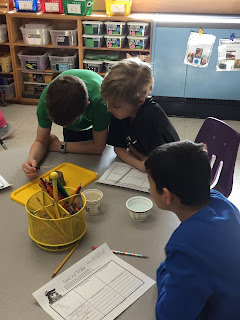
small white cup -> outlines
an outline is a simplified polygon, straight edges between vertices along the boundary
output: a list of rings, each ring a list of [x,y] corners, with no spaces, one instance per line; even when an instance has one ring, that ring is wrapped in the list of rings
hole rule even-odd
[[[103,193],[99,190],[97,189],[88,189],[82,192],[86,198],[86,203],[85,210],[88,215],[96,215],[100,213],[101,209],[101,201],[103,197]]]
[[[147,219],[149,217],[150,211],[153,206],[153,204],[151,200],[145,197],[139,196],[135,196],[137,197],[133,197],[127,200],[126,205],[127,209],[128,208],[130,216],[134,221],[143,221]]]

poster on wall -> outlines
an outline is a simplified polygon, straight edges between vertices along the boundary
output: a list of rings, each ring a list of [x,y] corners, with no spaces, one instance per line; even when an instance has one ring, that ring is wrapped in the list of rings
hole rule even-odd
[[[189,38],[186,53],[184,60],[184,63],[195,67],[207,67],[209,63],[210,57],[212,52],[212,48],[216,38],[216,36],[211,34],[202,34],[198,32],[191,32]]]
[[[218,59],[217,68],[216,66],[217,71],[239,71],[240,69],[240,38],[236,38],[232,39],[219,39],[218,54]]]

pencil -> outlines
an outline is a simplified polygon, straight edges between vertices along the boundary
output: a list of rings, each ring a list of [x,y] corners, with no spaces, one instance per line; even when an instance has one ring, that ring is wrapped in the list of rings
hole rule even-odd
[[[3,143],[2,139],[0,139],[0,143],[5,150],[7,150],[8,149],[4,142]]]
[[[117,254],[121,254],[131,256],[142,258],[148,258],[150,257],[140,254],[139,254],[127,252],[115,250],[110,250],[114,253]],[[95,250],[97,247],[96,246],[92,246],[92,250]]]
[[[55,276],[62,267],[72,254],[78,246],[79,245],[78,241],[75,246],[73,248],[61,263],[57,268],[52,275],[52,278]]]
[[[116,184],[120,182],[120,180],[122,180],[133,168],[132,167],[128,169],[118,180],[113,183]]]
[[[53,196],[55,203],[54,209],[55,209],[56,216],[59,220],[60,217],[60,214],[58,208],[58,192],[57,183],[58,173],[56,172],[51,172],[50,175],[51,181],[52,179],[53,191]]]

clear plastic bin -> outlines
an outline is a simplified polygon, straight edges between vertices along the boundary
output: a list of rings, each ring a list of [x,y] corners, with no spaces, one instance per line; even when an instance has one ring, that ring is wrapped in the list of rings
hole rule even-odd
[[[148,44],[149,37],[145,36],[140,37],[134,36],[127,36],[129,47],[131,49],[136,49],[140,50],[145,49],[147,48]]]
[[[101,21],[82,21],[84,32],[85,34],[89,34],[91,35],[95,34],[100,35],[103,33],[104,27],[104,23]]]
[[[10,54],[6,54],[1,56],[0,57],[0,72],[5,73],[7,73],[11,71],[12,69],[11,58]]]
[[[44,24],[38,23],[40,24],[26,24],[21,26],[20,29],[22,33],[23,40],[25,45],[30,45],[28,46],[35,45],[43,45],[43,46],[47,45],[50,41],[50,36],[49,31],[51,27],[50,28],[48,24]]]
[[[93,48],[98,48],[103,46],[104,44],[104,36],[102,35],[91,35],[83,34],[84,44],[86,47]]]
[[[93,0],[63,0],[64,10],[65,14],[68,15],[77,15],[86,16],[91,15],[92,11]]]
[[[21,67],[24,69],[32,70],[41,71],[45,70],[48,66],[49,64],[48,56],[48,52],[40,52],[24,50],[20,52],[19,51],[18,56],[19,58],[21,63]]]
[[[0,44],[3,43],[7,42],[8,40],[7,25],[5,24],[0,24]]]
[[[38,0],[14,0],[16,11],[21,11],[38,12],[36,11],[40,10],[40,2],[39,4]]]
[[[62,0],[40,0],[42,12],[45,13],[58,13],[63,14],[64,12]]]
[[[5,100],[9,100],[13,98],[15,95],[15,87],[14,82],[8,85],[0,85],[0,91],[3,91]]]
[[[128,27],[129,35],[132,36],[145,36],[149,34],[149,23],[143,22],[129,22],[127,23]]]
[[[0,75],[0,85],[8,85],[14,82],[14,80],[12,76],[8,76]]]
[[[54,52],[49,55],[50,65],[51,63],[51,69],[54,71],[60,72],[72,69],[76,69],[77,67],[77,55],[76,51],[75,53],[67,52],[69,53],[56,53]]]
[[[106,68],[106,72],[109,72],[113,66],[117,64],[119,61],[104,60],[105,68]]]
[[[109,48],[122,48],[124,45],[125,39],[125,35],[104,35],[105,40],[106,42],[106,46]]]
[[[123,35],[125,33],[126,29],[126,22],[119,22],[111,21],[107,21],[104,23],[106,27],[106,33],[109,35]]]
[[[103,72],[104,64],[104,62],[100,60],[90,60],[84,59],[83,61],[84,69],[90,70],[96,72],[100,73]]]
[[[85,55],[85,59],[92,60],[109,60],[113,61],[120,60],[120,52],[116,51],[103,51],[105,50],[98,51],[91,50],[87,51]]]
[[[77,44],[77,28],[75,29],[65,25],[60,28],[59,26],[57,30],[54,26],[52,30],[50,30],[52,45],[58,47],[75,47]]]

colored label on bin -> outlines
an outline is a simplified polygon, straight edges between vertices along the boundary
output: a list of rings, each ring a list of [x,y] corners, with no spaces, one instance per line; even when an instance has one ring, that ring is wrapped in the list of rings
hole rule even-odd
[[[69,46],[70,44],[70,37],[68,36],[57,36],[57,45],[60,46]]]
[[[56,64],[56,70],[59,71],[64,71],[69,70],[68,64],[64,63],[60,63]]]
[[[26,61],[25,63],[27,64],[25,64],[27,69],[33,70],[37,70],[38,68],[38,62],[36,61]]]
[[[41,35],[36,35],[30,34],[32,35],[28,35],[28,44],[35,45],[40,45],[42,44]]]

